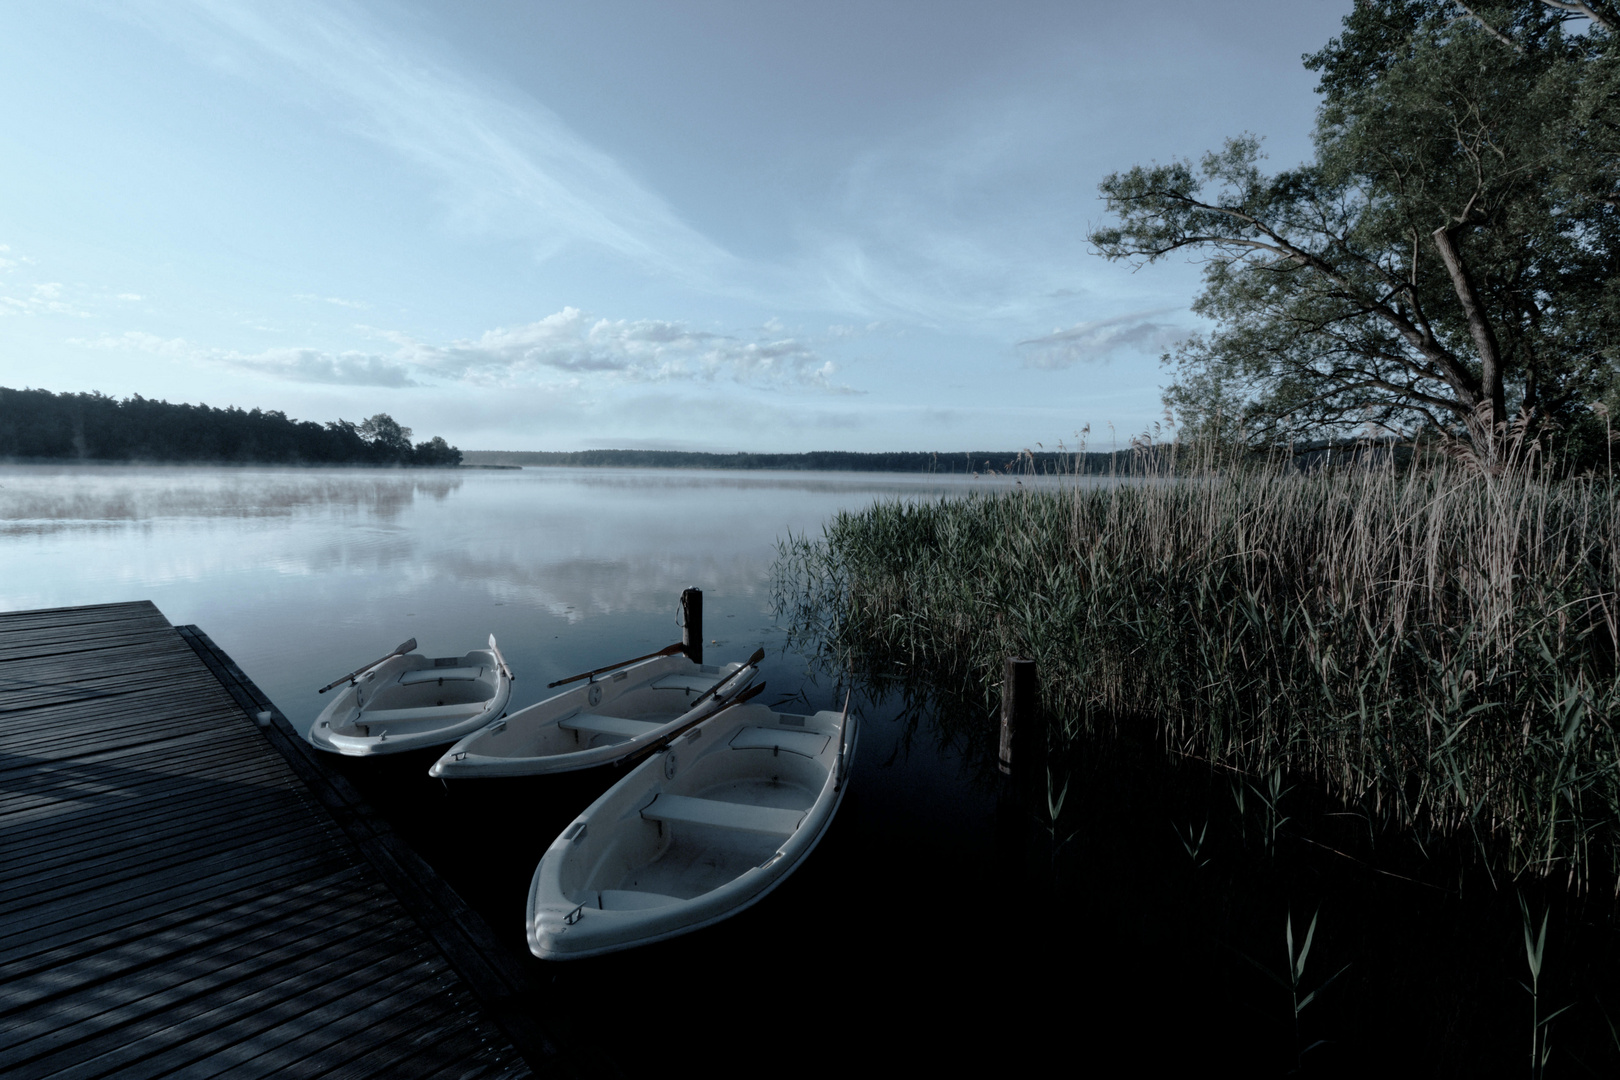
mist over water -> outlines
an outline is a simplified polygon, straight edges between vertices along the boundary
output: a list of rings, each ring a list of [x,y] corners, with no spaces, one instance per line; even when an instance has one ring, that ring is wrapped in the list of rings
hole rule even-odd
[[[1010,487],[1015,481],[1000,477],[581,469],[467,470],[284,469],[160,467],[0,466],[0,609],[13,610],[149,599],[175,624],[197,623],[230,654],[299,727],[310,724],[324,702],[314,689],[414,635],[429,655],[460,654],[494,633],[518,675],[513,708],[541,699],[548,680],[679,641],[677,595],[690,585],[705,591],[706,660],[723,661],[767,646],[772,700],[804,690],[816,707],[830,706],[832,689],[806,683],[803,659],[783,653],[770,610],[770,575],[778,539],[788,531],[817,533],[828,516],[882,499],[931,499]]]

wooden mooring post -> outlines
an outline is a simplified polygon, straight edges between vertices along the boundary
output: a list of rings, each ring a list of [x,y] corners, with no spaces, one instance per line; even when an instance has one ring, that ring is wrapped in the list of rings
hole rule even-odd
[[[701,665],[703,661],[703,595],[700,589],[693,587],[683,590],[680,599],[682,617],[683,635],[682,643],[686,654],[692,662]]]
[[[1045,869],[1038,823],[1043,809],[1040,788],[1045,776],[1045,732],[1037,666],[1033,660],[1009,656],[1004,661],[998,766],[1003,779],[996,806],[997,859],[1005,876],[1044,888],[1046,880],[1044,872],[1032,872],[1032,865]]]
[[[1014,779],[1020,787],[1027,785],[1033,769],[1039,766],[1037,747],[1044,745],[1044,731],[1041,721],[1040,690],[1036,663],[1032,660],[1008,656],[1005,660],[1000,722],[999,767],[1002,774]]]

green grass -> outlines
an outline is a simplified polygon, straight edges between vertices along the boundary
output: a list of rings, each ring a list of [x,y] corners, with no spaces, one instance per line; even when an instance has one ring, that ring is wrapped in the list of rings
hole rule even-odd
[[[920,504],[886,503],[829,520],[821,537],[788,537],[777,565],[778,606],[800,639],[841,670],[912,676],[981,701],[986,734],[993,729],[1002,659],[1011,654],[1037,659],[1053,751],[1130,726],[1154,732],[1168,753],[1203,759],[1254,777],[1254,791],[1281,794],[1281,775],[1324,789],[1380,824],[1417,837],[1464,837],[1499,875],[1555,877],[1577,889],[1614,885],[1620,846],[1620,744],[1611,720],[1620,706],[1620,500],[1607,480],[1558,480],[1533,465],[1494,475],[1444,462],[1406,469],[1390,464],[1307,475],[1287,468],[1161,468],[1152,476],[1076,480],[1070,487]]]

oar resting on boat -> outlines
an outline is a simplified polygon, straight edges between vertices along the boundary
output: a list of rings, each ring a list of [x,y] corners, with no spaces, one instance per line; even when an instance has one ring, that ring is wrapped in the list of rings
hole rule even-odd
[[[665,737],[718,710],[753,682],[765,655],[762,648],[743,661],[717,666],[697,665],[683,654],[657,654],[562,692],[553,697],[489,723],[455,743],[428,771],[437,778],[503,777],[554,774],[608,764],[639,754]]]
[[[572,822],[550,846],[535,871],[527,906],[527,937],[533,954],[551,960],[588,957],[662,940],[713,924],[755,904],[800,865],[827,830],[842,799],[859,729],[845,702],[844,712],[823,711],[810,716],[775,712],[754,703],[726,707],[691,728],[631,771]]]

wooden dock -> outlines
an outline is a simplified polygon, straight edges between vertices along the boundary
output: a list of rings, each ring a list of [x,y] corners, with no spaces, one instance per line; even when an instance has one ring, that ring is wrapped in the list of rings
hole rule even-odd
[[[479,920],[302,739],[235,666],[195,627],[175,628],[149,602],[0,614],[0,1073],[7,1077],[297,1076],[359,1079],[376,1076],[516,1077],[574,1071],[534,1022],[535,993]]]

